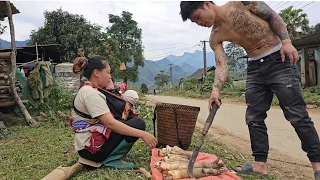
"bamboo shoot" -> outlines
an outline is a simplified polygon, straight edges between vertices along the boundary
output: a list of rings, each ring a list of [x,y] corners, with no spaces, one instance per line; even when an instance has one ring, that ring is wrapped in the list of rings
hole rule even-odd
[[[189,151],[185,151],[177,146],[171,147],[167,145],[166,148],[160,149],[158,152],[158,156],[163,157],[169,154],[183,155],[184,156],[191,157],[193,152]]]
[[[54,170],[42,179],[43,180],[65,180],[69,179],[73,176],[81,171],[84,167],[81,163],[77,163],[70,167],[64,167],[60,166]]]
[[[204,168],[194,168],[193,173],[196,179],[197,178],[205,177],[210,176],[216,176],[222,174],[222,173],[228,171],[223,169]],[[187,178],[189,177],[187,171],[187,169],[182,169],[184,170],[178,170],[168,171],[163,174],[163,179],[166,180],[176,180],[180,179]]]
[[[151,172],[146,171],[146,169],[144,168],[139,168],[140,172],[148,179],[152,179],[152,177],[150,173]]]
[[[188,162],[179,162],[171,163],[160,161],[156,163],[156,167],[161,171],[165,171],[178,170],[187,169],[188,167]],[[194,164],[194,168],[211,168],[215,169],[220,168],[224,166],[222,163],[219,164],[215,162],[197,162]]]

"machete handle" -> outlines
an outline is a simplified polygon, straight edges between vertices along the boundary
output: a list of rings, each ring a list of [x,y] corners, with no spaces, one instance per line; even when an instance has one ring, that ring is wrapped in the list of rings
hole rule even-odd
[[[213,103],[211,107],[211,109],[208,117],[205,123],[204,127],[202,131],[202,134],[206,135],[212,123],[217,111],[219,108],[219,106],[215,103]],[[221,102],[221,99],[218,100]]]

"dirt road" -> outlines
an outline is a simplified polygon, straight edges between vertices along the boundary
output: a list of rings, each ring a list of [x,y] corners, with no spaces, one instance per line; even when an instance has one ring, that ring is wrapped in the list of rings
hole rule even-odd
[[[307,159],[306,153],[301,150],[301,144],[299,139],[290,123],[285,119],[281,109],[277,108],[271,108],[268,112],[268,116],[266,120],[266,124],[268,128],[270,150],[269,157],[269,163],[271,167],[271,172],[274,168],[273,174],[279,173],[284,179],[308,179],[313,177],[312,171]],[[250,156],[251,152],[248,129],[245,123],[245,112],[246,108],[245,104],[238,104],[224,103],[217,113],[213,123],[212,128],[209,132],[210,137],[226,145],[230,148]],[[154,96],[150,95],[145,98],[152,103],[157,102],[163,102],[196,106],[200,107],[200,112],[198,116],[197,126],[202,128],[204,122],[209,114],[207,106],[208,105],[206,100],[187,99],[183,98],[166,96]],[[312,119],[318,132],[320,132],[320,113],[309,113]],[[278,167],[285,165],[286,169],[285,171],[278,172]],[[297,176],[297,171],[300,171],[301,175]],[[295,165],[295,163],[302,164],[300,165]],[[290,163],[279,162],[284,161],[288,162]]]

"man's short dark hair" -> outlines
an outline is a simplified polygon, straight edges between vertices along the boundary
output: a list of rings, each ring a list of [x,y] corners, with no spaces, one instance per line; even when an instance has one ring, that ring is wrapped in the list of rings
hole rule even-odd
[[[185,21],[189,18],[193,11],[194,11],[200,8],[203,9],[203,7],[204,1],[181,1],[180,6],[181,11],[180,13],[182,17],[183,21]],[[211,0],[210,2],[213,4],[214,4]]]

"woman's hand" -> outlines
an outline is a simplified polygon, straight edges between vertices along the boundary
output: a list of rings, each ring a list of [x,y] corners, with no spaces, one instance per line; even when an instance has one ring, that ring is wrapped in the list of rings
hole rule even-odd
[[[137,117],[141,116],[140,115],[140,112],[135,110],[132,110],[132,114]]]
[[[141,138],[142,138],[142,139],[151,149],[156,147],[157,143],[157,140],[154,136],[147,132],[144,132]]]
[[[133,128],[117,120],[115,120],[111,114],[112,113],[107,113],[98,117],[102,122],[103,124],[115,132],[122,135],[135,137],[140,138],[142,138],[145,143],[151,148],[152,148],[156,147],[157,143],[157,139],[152,135],[149,133],[145,131]]]

